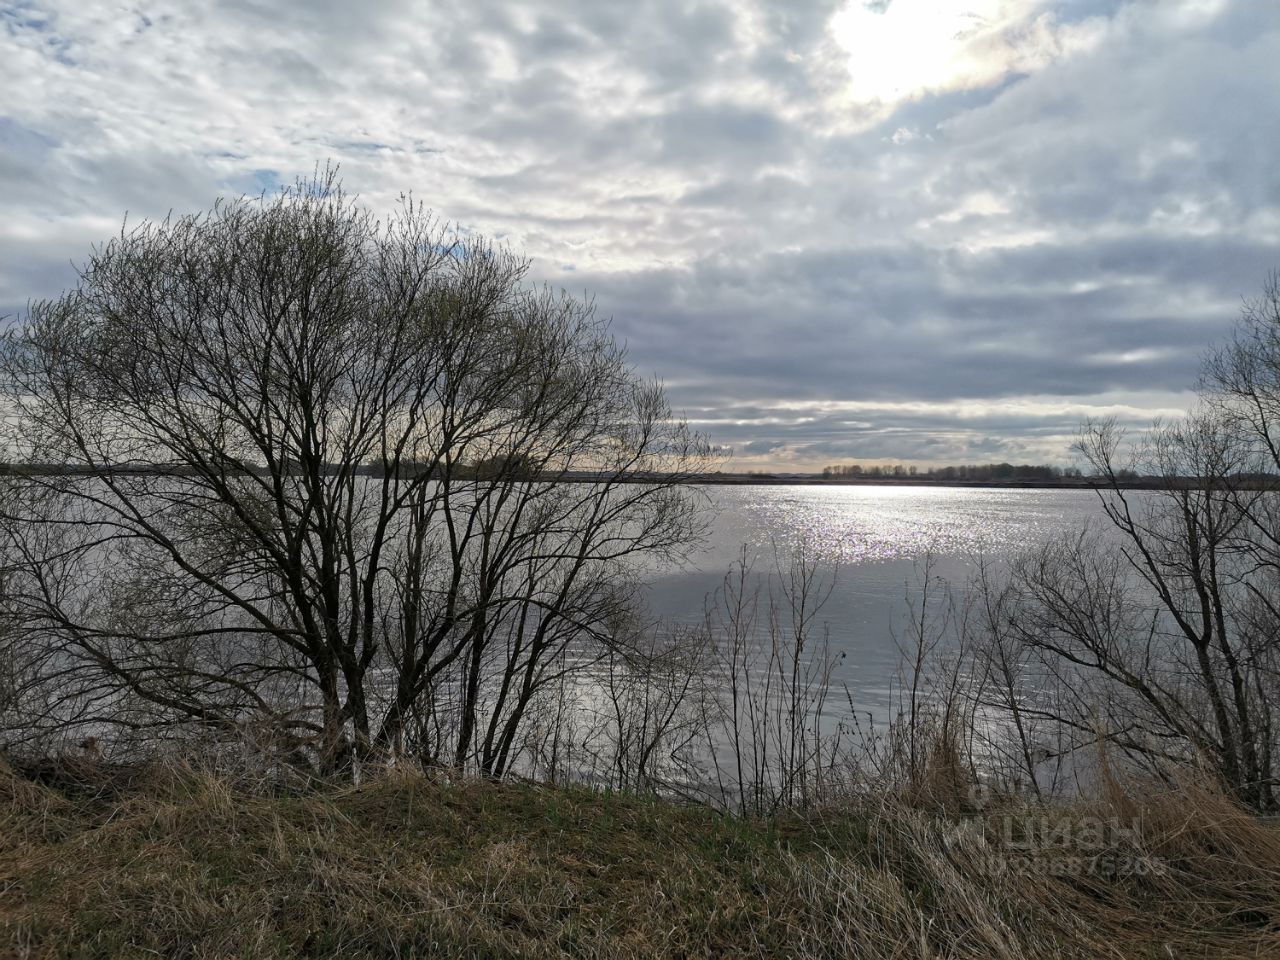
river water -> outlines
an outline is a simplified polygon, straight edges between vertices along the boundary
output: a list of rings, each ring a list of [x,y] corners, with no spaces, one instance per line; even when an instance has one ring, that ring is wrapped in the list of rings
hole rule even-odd
[[[926,555],[933,555],[933,573],[962,588],[980,560],[998,564],[1007,562],[1019,552],[1088,526],[1106,527],[1096,492],[1085,490],[979,488],[875,485],[839,486],[760,486],[715,486],[704,488],[714,517],[707,540],[685,564],[656,571],[648,585],[649,604],[653,613],[670,621],[690,623],[701,620],[706,603],[745,548],[757,572],[767,574],[801,548],[835,580],[820,617],[835,652],[844,654],[832,678],[857,708],[880,714],[888,707],[900,655],[893,635],[904,627],[909,602],[919,601],[918,570]]]

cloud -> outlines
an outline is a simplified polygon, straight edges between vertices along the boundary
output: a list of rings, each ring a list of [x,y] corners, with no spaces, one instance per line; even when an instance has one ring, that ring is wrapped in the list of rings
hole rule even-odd
[[[1119,409],[1132,425],[1185,404],[1202,353],[1280,260],[1280,23],[1265,3],[1198,0],[883,0],[647,2],[377,3],[235,0],[214,6],[147,0],[130,9],[98,0],[0,0],[0,45],[7,67],[0,108],[0,314],[63,289],[86,252],[130,219],[205,208],[216,196],[256,191],[338,160],[348,187],[382,210],[407,188],[444,216],[526,250],[536,279],[594,294],[641,370],[666,378],[674,402],[749,466],[815,467],[842,458],[944,461],[1003,458],[1064,461],[1076,420],[1094,411]]]
[[[877,102],[888,108],[901,101],[926,95],[990,86],[1013,74],[1026,74],[1099,43],[1106,29],[1102,17],[1076,22],[1061,22],[1047,3],[1024,0],[904,0],[861,2],[854,0],[833,16],[830,27],[834,42],[847,54],[848,65],[847,95],[857,102]]]

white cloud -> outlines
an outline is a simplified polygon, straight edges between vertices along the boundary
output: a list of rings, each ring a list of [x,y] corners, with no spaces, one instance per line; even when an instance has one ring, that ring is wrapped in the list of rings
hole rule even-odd
[[[203,208],[219,195],[259,191],[334,159],[369,206],[386,210],[406,188],[446,216],[527,250],[537,275],[595,293],[643,370],[668,377],[674,402],[717,424],[718,438],[794,463],[873,434],[944,457],[980,456],[999,426],[1005,456],[1063,454],[1070,414],[1124,394],[1136,411],[1168,410],[1167,396],[1194,381],[1198,354],[1280,259],[1280,27],[1268,5],[1245,0],[894,0],[890,3],[763,0],[656,1],[640,7],[575,0],[467,3],[226,0],[220,4],[141,0],[134,8],[103,0],[0,1],[0,315],[64,287],[91,245],[116,231],[121,220]],[[971,430],[953,422],[974,404],[997,405]],[[830,401],[843,426],[811,409]]]

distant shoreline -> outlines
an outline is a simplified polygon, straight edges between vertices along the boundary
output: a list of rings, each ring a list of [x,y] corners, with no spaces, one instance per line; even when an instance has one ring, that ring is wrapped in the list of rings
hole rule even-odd
[[[630,483],[668,483],[674,481],[693,486],[804,486],[829,487],[883,486],[997,489],[1093,490],[1114,489],[1150,490],[1167,488],[1174,484],[1165,478],[1141,477],[1119,480],[1116,484],[1099,477],[1062,478],[1038,480],[1000,479],[983,480],[939,479],[924,477],[827,477],[817,474],[715,473],[677,477],[667,474],[637,474],[627,479]],[[128,465],[112,468],[67,467],[54,464],[0,464],[0,476],[100,476],[111,474],[118,476],[180,476],[195,472],[186,467],[142,466]],[[572,472],[547,478],[554,482],[587,483],[602,479],[599,475],[587,472]],[[380,468],[370,466],[358,469],[358,475],[377,477],[386,475]],[[1186,478],[1182,485],[1192,487],[1201,485],[1197,478]],[[1275,478],[1270,485],[1280,488],[1280,478]],[[266,473],[246,468],[245,473]]]

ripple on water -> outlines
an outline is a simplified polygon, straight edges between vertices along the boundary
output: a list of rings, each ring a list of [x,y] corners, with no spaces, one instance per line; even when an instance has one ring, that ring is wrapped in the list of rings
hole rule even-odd
[[[867,485],[863,486],[771,486],[718,488],[711,496],[719,511],[712,537],[714,553],[746,543],[792,549],[803,544],[813,558],[842,565],[913,558],[930,551],[939,556],[982,555],[1001,557],[1065,531],[1078,531],[1085,522],[1099,518],[1098,501],[1091,491],[1003,489]]]

